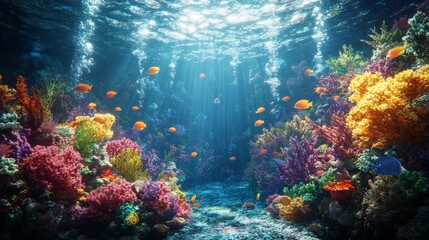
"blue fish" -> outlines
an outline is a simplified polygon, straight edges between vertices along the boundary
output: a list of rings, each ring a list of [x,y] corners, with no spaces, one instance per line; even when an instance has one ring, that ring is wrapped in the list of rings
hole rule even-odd
[[[403,171],[405,170],[401,165],[400,161],[397,159],[391,156],[385,156],[377,159],[376,164],[371,164],[371,168],[376,169],[379,174],[384,175],[398,175]]]

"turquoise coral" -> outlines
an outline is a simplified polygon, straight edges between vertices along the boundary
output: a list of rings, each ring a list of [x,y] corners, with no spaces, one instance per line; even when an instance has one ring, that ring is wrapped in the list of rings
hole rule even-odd
[[[407,43],[408,47],[406,51],[412,54],[416,57],[417,65],[420,66],[428,63],[429,59],[429,17],[425,13],[421,12],[417,12],[408,22],[410,26],[407,33],[403,39]]]
[[[15,159],[11,158],[8,158],[0,157],[0,176],[6,175],[9,176],[14,176],[17,172],[18,174],[18,166],[16,163]]]
[[[18,121],[18,115],[15,113],[5,113],[1,115],[0,120],[0,132],[4,132],[9,131],[20,129],[22,128],[19,122]]]

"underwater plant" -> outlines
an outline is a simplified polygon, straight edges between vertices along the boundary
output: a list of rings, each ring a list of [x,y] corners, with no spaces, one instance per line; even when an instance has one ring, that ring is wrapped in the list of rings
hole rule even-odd
[[[291,198],[301,197],[305,201],[314,201],[321,193],[321,188],[318,183],[314,181],[311,181],[307,183],[301,183],[303,182],[294,185],[290,188],[286,187],[283,190],[283,194]]]
[[[340,76],[344,75],[350,71],[358,70],[362,68],[367,65],[367,61],[363,58],[362,54],[358,52],[353,50],[352,46],[343,45],[341,50],[339,52],[339,56],[337,57],[331,57],[325,61],[331,71]]]
[[[97,134],[96,130],[93,124],[89,121],[83,121],[75,128],[75,132],[74,137],[72,143],[76,150],[81,154],[83,158],[88,158],[96,151],[97,147],[96,145],[97,141],[95,137]]]
[[[143,170],[143,165],[139,156],[138,150],[133,149],[129,148],[124,148],[120,153],[110,159],[111,164],[112,163],[114,171],[116,172],[127,180],[131,182],[138,180],[148,179],[150,178],[149,173],[145,170]]]

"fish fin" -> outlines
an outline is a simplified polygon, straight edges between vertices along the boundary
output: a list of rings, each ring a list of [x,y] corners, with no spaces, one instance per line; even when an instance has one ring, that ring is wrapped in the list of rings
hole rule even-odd
[[[313,106],[312,102],[309,102],[309,107],[312,107]]]
[[[377,169],[380,167],[378,165],[370,164],[370,167],[373,169]]]
[[[400,172],[407,171],[402,165],[401,167]]]

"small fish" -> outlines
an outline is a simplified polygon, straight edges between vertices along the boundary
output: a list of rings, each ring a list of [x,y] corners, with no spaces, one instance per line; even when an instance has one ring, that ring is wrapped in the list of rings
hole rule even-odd
[[[256,110],[256,114],[262,113],[266,110],[265,109],[264,107],[260,107]]]
[[[260,193],[257,193],[256,198],[255,197],[256,201],[258,201],[260,200]]]
[[[194,207],[199,208],[201,207],[201,204],[196,202],[196,203],[193,204]]]
[[[268,150],[263,148],[264,149],[261,149],[259,150],[260,154],[265,154],[269,151]]]
[[[285,102],[287,102],[291,99],[290,98],[289,96],[285,96],[281,99]]]
[[[78,200],[81,202],[83,202],[87,200],[87,197],[83,196],[81,196]]]
[[[258,127],[264,124],[264,121],[262,120],[257,120],[254,125],[256,127]]]
[[[193,204],[195,201],[197,196],[195,193],[191,198],[189,202],[191,204]]]
[[[206,74],[204,73],[200,73],[199,76],[199,78],[205,78],[206,76]]]
[[[103,123],[105,120],[105,118],[103,116],[97,115],[93,117],[92,116],[92,120],[99,123]]]
[[[149,75],[153,75],[157,74],[160,70],[160,68],[156,66],[153,66],[148,69],[148,73]]]
[[[343,81],[346,80],[346,77],[342,75],[342,76],[339,77],[339,80]]]
[[[406,43],[402,46],[397,46],[389,50],[386,56],[388,58],[393,59],[400,56],[404,53],[406,48],[407,48],[407,44]]]
[[[340,96],[337,95],[333,97],[333,100],[337,102],[340,100]]]
[[[75,92],[81,93],[85,93],[89,92],[92,88],[92,86],[90,86],[87,84],[79,84],[74,88]]]
[[[120,112],[118,111],[122,111],[123,110],[119,107],[115,107],[114,110],[115,111]]]
[[[237,159],[235,156],[231,156],[229,159],[229,160],[234,161]]]
[[[376,164],[370,164],[371,168],[376,169],[379,174],[382,175],[398,175],[403,171],[405,170],[401,165],[400,161],[397,159],[391,156],[385,156],[377,159]]]
[[[193,158],[195,158],[196,157],[198,153],[195,151],[193,152],[189,155]]]
[[[176,128],[174,127],[170,127],[168,130],[168,132],[173,133],[177,132],[176,131]]]
[[[118,92],[112,91],[108,91],[105,95],[106,98],[113,98],[117,93]]]
[[[76,190],[79,195],[83,195],[84,193],[84,189],[83,188],[80,188],[76,189]]]
[[[137,130],[144,130],[146,128],[146,124],[142,121],[138,121],[134,124],[133,128]]]
[[[139,107],[138,106],[134,106],[131,108],[134,112],[135,111],[139,110]]]
[[[311,117],[305,116],[304,118],[307,122],[311,123],[312,122],[310,118]]]
[[[88,109],[92,109],[91,110],[96,108],[96,104],[92,102],[87,105]]]
[[[276,157],[282,157],[283,154],[278,152],[279,151],[274,151],[272,154]]]
[[[214,104],[219,104],[220,103],[220,99],[219,98],[215,98],[213,101]]]
[[[304,73],[307,75],[309,75],[313,73],[314,71],[311,69],[306,69]]]
[[[315,90],[315,92],[320,94],[321,93],[325,92],[327,89],[322,87],[316,87]]]
[[[312,102],[309,102],[309,100],[304,99],[300,99],[302,100],[297,101],[295,105],[294,106],[295,109],[307,109],[311,107],[312,106]]]

